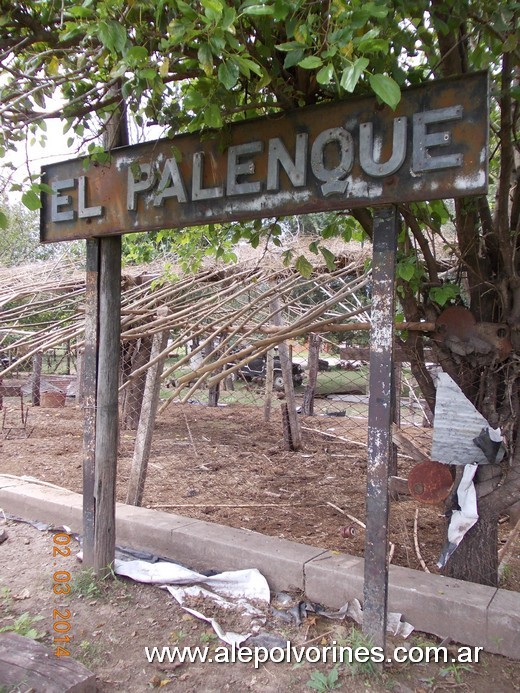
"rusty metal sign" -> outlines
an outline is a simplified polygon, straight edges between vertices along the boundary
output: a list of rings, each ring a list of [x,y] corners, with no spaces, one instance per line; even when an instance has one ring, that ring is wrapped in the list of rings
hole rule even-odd
[[[192,134],[112,150],[109,164],[86,166],[82,158],[46,166],[42,168],[43,180],[54,192],[42,195],[41,241],[49,242],[266,217],[481,194],[487,190],[488,130],[488,74],[476,73],[403,90],[401,101],[394,112],[371,96],[294,110],[289,113],[236,123],[221,131]]]

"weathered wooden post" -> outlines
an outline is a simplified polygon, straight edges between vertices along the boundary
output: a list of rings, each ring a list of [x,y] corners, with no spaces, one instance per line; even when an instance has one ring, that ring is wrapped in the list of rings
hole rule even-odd
[[[302,440],[301,429],[296,409],[296,405],[293,380],[292,375],[292,360],[290,354],[289,345],[285,342],[278,343],[278,350],[284,385],[284,389],[286,402],[282,406],[282,410],[285,410],[287,419],[283,419],[284,423],[284,427],[288,424],[288,431],[284,430],[284,438],[287,432],[288,434],[290,449],[295,450],[299,450],[302,445]],[[271,310],[273,314],[272,320],[273,324],[279,327],[283,327],[283,320],[279,295],[276,295],[271,302]]]
[[[170,330],[154,333],[150,355],[150,362],[154,364],[146,370],[146,380],[135,443],[134,452],[129,481],[126,502],[132,505],[141,505],[155,424],[160,392],[160,379],[166,357],[159,358],[166,348]],[[165,317],[169,311],[165,306],[158,310],[158,317]]]
[[[113,562],[115,554],[115,493],[119,428],[118,393],[120,352],[121,278],[121,235],[92,239],[92,245],[87,247],[87,281],[91,280],[90,295],[87,290],[87,309],[93,312],[85,317],[88,324],[90,344],[85,346],[85,352],[90,349],[87,374],[87,357],[85,353],[85,405],[90,408],[86,410],[84,440],[88,442],[85,446],[84,476],[87,486],[83,491],[85,532],[84,537],[84,552],[97,575],[103,576]],[[105,149],[128,144],[128,129],[124,109],[115,113],[107,123],[104,138]],[[83,209],[82,214],[98,213],[102,208]]]
[[[33,359],[32,393],[32,406],[40,406],[40,394],[41,378],[43,359],[43,354],[40,350],[34,354]]]
[[[270,348],[266,354],[266,367],[265,390],[264,413],[264,421],[267,422],[270,420],[272,405],[273,384],[274,378],[274,349]]]
[[[95,501],[94,552],[94,570],[101,575],[114,560],[115,548],[115,492],[119,427],[118,397],[120,342],[121,260],[121,236],[100,239],[99,307],[98,371],[97,388],[94,497]]]
[[[314,401],[319,365],[319,351],[322,339],[319,334],[311,333],[308,339],[308,380],[304,395],[302,409],[303,415],[313,416],[314,412]]]
[[[95,477],[96,408],[97,376],[98,297],[99,265],[99,239],[94,238],[86,240],[86,276],[84,349],[81,362],[81,385],[78,384],[82,397],[82,404],[84,412],[83,439],[83,562],[86,567],[94,567],[94,537],[95,515],[94,485]]]
[[[371,334],[369,384],[368,441],[365,560],[364,581],[364,608],[363,631],[371,640],[374,646],[385,647],[388,582],[388,531],[389,497],[388,480],[392,459],[393,390],[392,386],[394,315],[394,289],[397,242],[397,210],[394,205],[375,210],[373,240]]]

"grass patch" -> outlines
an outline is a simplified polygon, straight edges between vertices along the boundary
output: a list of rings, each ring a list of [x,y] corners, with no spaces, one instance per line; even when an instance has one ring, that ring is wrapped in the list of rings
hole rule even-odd
[[[12,632],[17,634],[34,640],[38,640],[44,637],[45,633],[44,631],[40,631],[33,625],[44,618],[42,615],[32,616],[29,612],[25,612],[15,619],[12,624],[0,628],[0,633],[5,632]]]
[[[89,599],[97,599],[103,597],[103,592],[100,579],[97,577],[93,568],[87,568],[79,571],[73,575],[71,582],[71,594]]]

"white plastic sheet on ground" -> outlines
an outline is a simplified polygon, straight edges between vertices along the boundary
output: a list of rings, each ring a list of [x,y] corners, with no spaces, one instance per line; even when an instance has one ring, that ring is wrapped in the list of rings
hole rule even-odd
[[[115,559],[115,573],[140,582],[156,584],[167,590],[187,612],[202,620],[210,623],[219,638],[230,645],[240,646],[253,632],[241,633],[225,631],[217,621],[198,610],[184,605],[187,598],[194,597],[215,603],[222,609],[235,609],[251,618],[251,631],[258,629],[258,624],[265,620],[264,613],[250,602],[254,601],[270,604],[270,592],[268,584],[263,575],[256,569],[228,571],[209,577],[175,564],[167,562],[150,563],[140,560],[123,561]],[[361,604],[356,598],[335,612],[319,612],[322,617],[343,620],[346,616],[362,626],[363,614]],[[401,613],[388,613],[387,622],[387,630],[394,635],[405,638],[414,630],[412,625],[401,620]]]
[[[444,547],[437,563],[437,568],[443,568],[462,540],[465,534],[474,526],[478,519],[477,498],[473,479],[478,468],[478,464],[467,464],[464,468],[463,474],[457,490],[457,498],[460,510],[454,510],[450,519],[447,536],[447,542]]]
[[[165,562],[149,563],[141,560],[123,561],[116,559],[114,569],[116,574],[128,577],[136,581],[164,586],[182,607],[189,613],[200,619],[210,623],[219,638],[230,645],[239,645],[250,636],[252,632],[244,633],[236,633],[224,630],[216,620],[205,615],[197,610],[184,606],[187,597],[200,597],[215,603],[222,609],[235,609],[250,616],[252,621],[261,619],[264,615],[250,601],[256,600],[270,604],[270,590],[265,577],[256,569],[228,571],[212,576],[206,576],[173,563]]]
[[[355,621],[359,626],[363,626],[363,610],[361,604],[358,599],[354,598],[343,606],[337,611],[333,612],[326,612],[320,611],[320,616],[331,619],[336,619],[340,620],[347,617]],[[386,631],[397,637],[407,638],[413,632],[414,628],[410,623],[401,620],[403,614],[396,612],[387,612],[387,620]]]

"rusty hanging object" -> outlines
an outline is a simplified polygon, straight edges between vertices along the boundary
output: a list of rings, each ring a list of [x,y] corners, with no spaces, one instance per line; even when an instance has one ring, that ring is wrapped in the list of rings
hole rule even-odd
[[[457,355],[466,356],[471,354],[482,355],[487,355],[494,352],[499,359],[503,360],[508,357],[512,349],[512,344],[510,338],[510,331],[507,324],[500,323],[478,322],[468,309],[462,306],[451,306],[443,311],[436,321],[435,340]]]
[[[416,465],[412,468],[408,476],[408,488],[410,493],[413,498],[427,504],[436,504],[441,502],[446,499],[450,491],[453,481],[452,475],[449,466],[435,461],[427,460]]]

